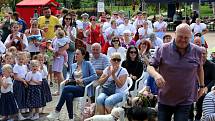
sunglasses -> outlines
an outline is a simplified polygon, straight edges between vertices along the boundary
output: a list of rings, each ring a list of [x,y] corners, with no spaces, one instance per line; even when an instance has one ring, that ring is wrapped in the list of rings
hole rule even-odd
[[[112,60],[112,61],[116,62],[120,62],[121,60],[122,59],[114,58],[110,60]]]
[[[97,21],[94,19],[90,20],[93,21]]]
[[[133,54],[137,54],[137,52],[135,51],[130,51],[129,53]]]
[[[119,40],[118,39],[114,39],[114,40],[111,41],[113,42],[119,42]]]
[[[65,20],[71,20],[71,18],[65,18]]]

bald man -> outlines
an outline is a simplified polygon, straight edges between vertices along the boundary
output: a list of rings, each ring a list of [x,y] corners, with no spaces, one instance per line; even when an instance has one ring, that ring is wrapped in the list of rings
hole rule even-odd
[[[101,45],[98,43],[93,43],[91,47],[92,55],[90,59],[91,62],[96,71],[97,75],[100,77],[102,75],[103,71],[106,67],[110,65],[110,62],[107,56],[101,53]]]
[[[153,58],[151,59],[150,64],[147,68],[147,70],[151,76],[155,78],[155,81],[159,89],[158,90],[158,121],[171,121],[172,114],[174,116],[174,121],[188,121],[189,110],[190,110],[192,103],[196,101],[198,97],[202,95],[204,91],[204,76],[202,56],[202,49],[194,44],[190,43],[191,33],[191,29],[188,24],[183,23],[176,27],[175,38],[172,42],[163,44],[160,48],[158,48]],[[159,69],[158,71],[155,69]]]

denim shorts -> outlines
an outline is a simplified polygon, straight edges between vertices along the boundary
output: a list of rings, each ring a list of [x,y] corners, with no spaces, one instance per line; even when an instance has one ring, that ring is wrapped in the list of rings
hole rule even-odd
[[[98,97],[97,96],[96,101],[97,105],[100,105],[108,107],[114,107],[115,105],[123,100],[123,95],[125,94],[121,93],[116,93],[112,95],[108,96],[104,93],[100,93]]]

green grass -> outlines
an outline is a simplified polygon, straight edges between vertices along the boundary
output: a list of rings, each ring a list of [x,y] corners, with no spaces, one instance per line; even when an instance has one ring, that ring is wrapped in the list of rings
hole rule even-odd
[[[136,11],[133,11],[132,8],[131,4],[130,6],[113,6],[105,5],[105,9],[110,12],[122,10],[124,10],[127,16],[129,14],[129,10],[130,12],[131,17],[134,13],[138,11],[139,7],[140,6],[136,5]],[[212,8],[210,8],[208,4],[205,4],[200,7],[200,14],[201,18],[207,16],[213,16],[213,12]],[[156,13],[155,8],[156,7],[155,4],[150,4],[152,5],[147,5],[147,10],[146,10],[149,16],[153,16],[154,14],[158,15],[160,13]],[[93,5],[92,2],[88,2],[90,3],[84,3],[84,4],[81,9],[78,10],[81,11],[86,11],[94,9],[94,10],[97,8],[92,8]],[[165,14],[164,16],[166,16],[167,11],[167,7],[163,5],[161,5],[161,13],[162,15]],[[190,6],[186,6],[186,12],[187,10],[186,14],[190,16],[192,11]],[[183,16],[185,16],[185,11],[183,11]],[[185,9],[185,6],[181,7],[181,8]]]
[[[200,9],[200,16],[203,17],[208,16],[212,16],[213,14],[213,12],[212,8],[211,8],[207,5],[205,6],[201,6]]]

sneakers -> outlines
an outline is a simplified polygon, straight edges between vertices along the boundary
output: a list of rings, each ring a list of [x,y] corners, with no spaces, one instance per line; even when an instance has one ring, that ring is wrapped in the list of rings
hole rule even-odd
[[[21,113],[18,114],[18,119],[21,120],[21,121],[27,119],[23,117]]]
[[[51,112],[47,117],[47,118],[52,119],[57,119],[58,121],[60,114],[60,112],[54,111],[55,112]]]
[[[31,119],[31,120],[35,120],[39,119],[39,114],[37,112]]]

